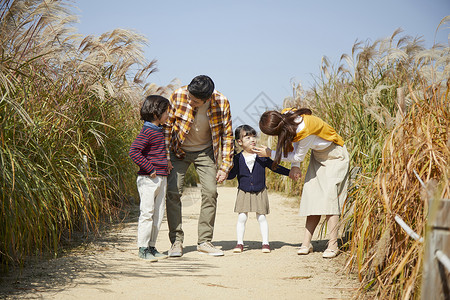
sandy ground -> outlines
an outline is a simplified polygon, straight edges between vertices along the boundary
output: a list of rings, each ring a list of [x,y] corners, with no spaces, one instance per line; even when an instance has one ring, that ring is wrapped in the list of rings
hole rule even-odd
[[[316,237],[313,241],[314,253],[304,256],[297,256],[296,251],[304,231],[305,218],[298,216],[294,198],[288,198],[275,193],[269,193],[271,212],[268,216],[272,253],[266,254],[261,252],[261,240],[258,223],[253,212],[249,214],[244,241],[245,245],[244,253],[234,254],[232,250],[236,244],[235,229],[237,214],[233,212],[236,192],[236,187],[219,187],[218,209],[213,243],[226,252],[224,257],[213,257],[196,252],[198,214],[200,201],[197,192],[191,191],[183,201],[183,228],[185,232],[184,255],[180,258],[171,258],[152,263],[138,258],[137,254],[136,239],[138,206],[131,212],[129,220],[121,224],[100,238],[62,257],[28,267],[21,274],[13,273],[1,279],[0,297],[10,299],[212,299],[349,299],[355,294],[358,283],[354,276],[343,272],[345,257],[345,252],[332,260],[322,259],[322,252],[326,247],[326,239]],[[170,246],[166,221],[164,219],[156,246],[159,251],[167,253]]]

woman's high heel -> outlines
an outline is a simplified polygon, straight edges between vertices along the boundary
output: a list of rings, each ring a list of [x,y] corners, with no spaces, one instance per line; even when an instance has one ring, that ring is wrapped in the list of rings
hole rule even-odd
[[[306,255],[313,252],[313,247],[310,243],[309,247],[303,246],[303,245],[298,249],[297,254],[300,255]]]

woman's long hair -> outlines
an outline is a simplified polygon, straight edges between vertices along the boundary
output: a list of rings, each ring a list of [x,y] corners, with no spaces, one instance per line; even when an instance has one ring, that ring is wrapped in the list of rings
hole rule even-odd
[[[311,115],[312,113],[310,109],[306,108],[302,108],[298,109],[293,109],[282,113],[273,110],[264,112],[261,117],[259,123],[260,130],[264,133],[271,136],[278,136],[278,140],[277,144],[275,157],[272,169],[276,168],[280,162],[282,153],[287,158],[288,153],[293,151],[293,147],[292,142],[296,135],[296,132],[299,122],[295,120],[302,115]]]

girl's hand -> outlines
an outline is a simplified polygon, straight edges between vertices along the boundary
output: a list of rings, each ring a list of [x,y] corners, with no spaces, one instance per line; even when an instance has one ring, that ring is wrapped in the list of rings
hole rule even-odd
[[[254,153],[255,153],[260,157],[271,157],[272,150],[266,146],[262,145],[259,147],[254,147],[253,149]]]
[[[156,176],[156,171],[149,175],[151,178],[155,178],[157,175]]]

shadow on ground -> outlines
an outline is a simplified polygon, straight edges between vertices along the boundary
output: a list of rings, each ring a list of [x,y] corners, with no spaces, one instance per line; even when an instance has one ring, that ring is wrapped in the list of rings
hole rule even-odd
[[[21,270],[16,270],[6,275],[1,278],[0,297],[4,299],[14,299],[26,295],[28,299],[33,291],[37,298],[41,298],[38,293],[45,292],[51,292],[56,294],[66,288],[78,285],[83,285],[103,291],[108,292],[105,284],[104,277],[113,280],[120,277],[126,280],[131,278],[178,277],[191,276],[205,277],[203,270],[217,267],[199,258],[186,257],[166,259],[156,263],[147,262],[138,258],[135,248],[120,248],[125,245],[134,245],[134,240],[126,235],[118,235],[110,234],[97,239],[91,242],[82,249],[75,249],[62,257],[40,262],[36,261],[31,263]],[[231,250],[236,246],[236,241],[215,241],[214,244],[226,251]],[[275,251],[286,246],[298,248],[299,244],[292,244],[280,241],[270,241],[271,248]],[[261,241],[245,241],[245,251],[261,249]],[[313,241],[314,252],[320,252],[326,249],[327,240]],[[187,245],[184,249],[184,253],[196,252],[196,245]],[[110,256],[111,251],[119,252]]]

